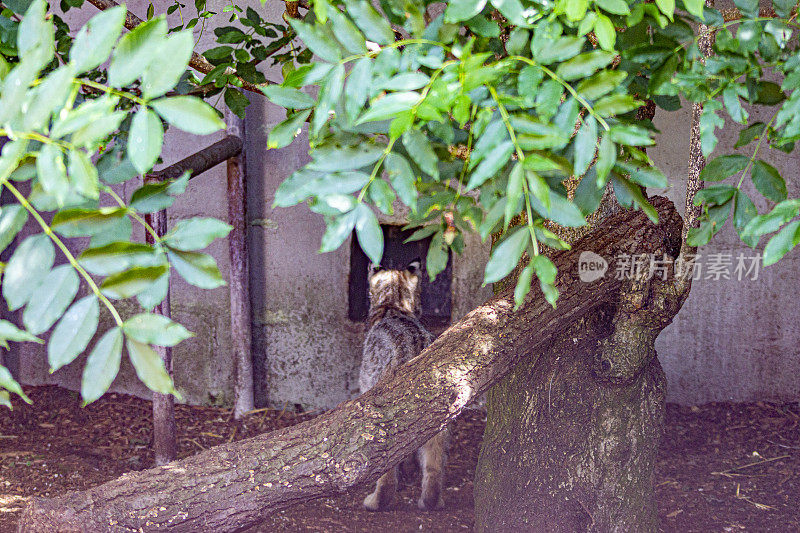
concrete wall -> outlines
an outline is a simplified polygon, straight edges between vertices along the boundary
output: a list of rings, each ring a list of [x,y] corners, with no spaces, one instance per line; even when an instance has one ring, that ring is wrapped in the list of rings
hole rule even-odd
[[[302,141],[282,150],[265,150],[268,129],[285,117],[282,111],[257,95],[247,95],[253,100],[247,115],[248,200],[254,347],[254,359],[261,387],[255,392],[261,404],[330,408],[355,394],[364,325],[347,320],[347,296],[350,242],[331,254],[317,254],[324,222],[304,206],[271,210],[274,192],[282,180],[307,160]],[[793,318],[800,256],[796,250],[753,280],[699,280],[675,322],[658,338],[657,347],[668,376],[670,400],[686,403],[769,398],[797,399],[800,394],[800,332]],[[230,338],[227,288],[201,292],[176,278],[172,294],[173,316],[198,335],[175,349],[176,383],[188,402],[231,404]],[[662,131],[658,146],[649,152],[675,185],[666,193],[682,207],[688,150],[688,109],[673,114],[660,113],[655,122]],[[452,287],[453,319],[457,319],[489,296],[489,290],[479,287],[488,250],[473,238],[467,242],[465,255],[455,258]],[[220,166],[192,181],[186,192],[169,211],[169,222],[194,215],[226,217],[224,167]],[[26,346],[21,356],[22,380],[30,384],[57,383],[76,388],[80,378],[80,365],[74,365],[48,376],[43,350]],[[200,138],[174,131],[168,134],[164,160],[169,164],[217,140],[219,136]],[[700,253],[751,254],[729,227]],[[777,165],[797,195],[795,157],[772,151],[767,157]],[[113,389],[148,395],[125,362]],[[283,8],[282,2],[248,2],[270,20],[279,20]],[[226,277],[228,272],[227,241],[220,241],[210,248]],[[731,149],[738,133],[734,127],[723,131],[719,152]],[[143,16],[147,2],[133,2],[132,11]],[[280,80],[278,69],[266,68],[267,79]],[[212,0],[209,6],[220,12],[226,1]],[[209,46],[211,31],[207,27],[200,45]],[[128,196],[137,185],[130,183],[123,188]],[[88,4],[79,16],[93,13]],[[157,11],[165,9],[166,2],[158,2]]]

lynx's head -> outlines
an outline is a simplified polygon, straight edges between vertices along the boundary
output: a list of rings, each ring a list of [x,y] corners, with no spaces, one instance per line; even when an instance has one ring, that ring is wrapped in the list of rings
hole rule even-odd
[[[394,307],[406,312],[419,316],[421,312],[420,295],[421,291],[420,268],[420,259],[415,259],[403,270],[397,270],[385,269],[378,265],[371,265],[369,271],[369,291],[370,309],[381,307]]]

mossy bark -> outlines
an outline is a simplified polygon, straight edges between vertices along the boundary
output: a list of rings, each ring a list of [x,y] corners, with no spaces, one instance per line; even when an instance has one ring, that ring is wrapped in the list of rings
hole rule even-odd
[[[688,285],[670,271],[666,280],[652,275],[645,263],[636,279],[626,280],[616,299],[563,329],[537,357],[526,358],[489,391],[487,423],[475,480],[476,531],[483,532],[658,531],[658,524],[653,495],[653,474],[658,446],[662,435],[666,382],[653,345],[658,333],[670,323],[688,295]],[[654,252],[677,260],[681,235],[672,232]]]

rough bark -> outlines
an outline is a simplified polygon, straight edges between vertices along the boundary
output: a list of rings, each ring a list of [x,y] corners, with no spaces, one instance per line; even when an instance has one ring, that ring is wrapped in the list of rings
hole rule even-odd
[[[611,302],[562,331],[537,359],[526,358],[489,393],[487,423],[475,481],[476,531],[621,532],[654,532],[659,529],[653,495],[653,476],[657,451],[662,433],[666,381],[653,346],[658,333],[671,322],[687,295],[677,288],[673,278],[648,280],[647,267],[640,279],[626,280],[616,302]],[[680,246],[680,236],[655,253],[671,252],[674,259]]]
[[[254,409],[254,382],[252,352],[251,312],[249,282],[249,262],[247,241],[246,186],[246,163],[245,154],[242,150],[240,154],[227,160],[227,187],[228,221],[233,228],[228,237],[230,264],[230,278],[229,287],[234,376],[234,417],[239,419],[247,412]],[[225,118],[228,135],[240,138],[244,144],[245,134],[244,121],[226,109]]]
[[[220,446],[159,468],[126,474],[121,478],[83,492],[73,492],[54,499],[35,499],[24,511],[20,523],[20,532],[81,531],[233,531],[254,524],[268,515],[296,503],[336,493],[376,478],[445,427],[470,401],[487,390],[523,359],[533,364],[557,336],[583,317],[594,315],[608,303],[617,301],[622,282],[609,275],[593,283],[582,283],[576,274],[579,251],[591,250],[603,256],[654,252],[681,234],[681,221],[670,201],[660,198],[652,199],[661,221],[655,226],[640,212],[621,211],[610,216],[596,230],[575,244],[572,251],[556,253],[552,259],[560,271],[556,283],[561,295],[556,309],[548,305],[539,291],[531,291],[522,307],[514,312],[513,290],[505,291],[476,309],[446,331],[418,357],[406,363],[359,398],[344,403],[332,411],[306,423],[242,441]]]

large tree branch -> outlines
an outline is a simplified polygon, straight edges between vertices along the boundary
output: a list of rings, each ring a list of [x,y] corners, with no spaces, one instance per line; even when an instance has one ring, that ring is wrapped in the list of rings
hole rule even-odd
[[[614,274],[615,256],[676,249],[680,240],[681,219],[668,199],[652,198],[661,222],[653,226],[642,212],[620,211],[609,216],[591,233],[574,244],[572,250],[555,253],[552,258],[560,273],[555,283],[560,292],[557,309],[548,305],[539,290],[533,290],[519,310],[514,312],[513,288],[501,293],[449,328],[423,353],[380,381],[372,390],[309,422],[235,443],[226,444],[158,468],[132,473],[84,492],[74,492],[52,499],[35,499],[21,516],[21,532],[84,531],[235,531],[298,502],[329,495],[376,478],[439,431],[467,405],[515,366],[523,358],[535,358],[565,328],[602,306],[615,305],[622,282]],[[585,251],[592,251],[610,262],[610,271],[594,283],[583,283],[577,274],[578,257]]]

